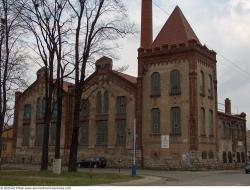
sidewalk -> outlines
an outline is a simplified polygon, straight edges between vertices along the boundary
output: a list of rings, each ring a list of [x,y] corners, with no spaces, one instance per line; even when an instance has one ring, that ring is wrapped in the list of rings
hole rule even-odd
[[[125,182],[114,183],[110,184],[105,184],[101,186],[152,186],[152,185],[156,186],[162,184],[163,180],[163,178],[159,177],[147,176],[143,176],[142,175],[143,179],[136,180]]]

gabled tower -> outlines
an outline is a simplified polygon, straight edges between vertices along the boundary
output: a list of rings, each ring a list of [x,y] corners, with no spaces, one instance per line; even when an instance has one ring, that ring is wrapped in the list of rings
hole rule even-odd
[[[217,96],[216,57],[216,53],[201,45],[199,40],[187,20],[178,6],[177,6],[156,38],[152,44],[152,48],[139,48],[138,53],[138,94],[137,100],[138,104],[137,111],[138,126],[141,131],[141,140],[143,155],[144,165],[148,167],[164,167],[168,168],[185,167],[193,167],[188,165],[187,160],[183,161],[183,157],[187,156],[189,160],[193,158],[200,160],[202,156],[203,152],[212,152],[211,155],[217,155],[217,147],[216,143],[217,129]],[[166,135],[169,136],[169,148],[163,149],[161,138]]]

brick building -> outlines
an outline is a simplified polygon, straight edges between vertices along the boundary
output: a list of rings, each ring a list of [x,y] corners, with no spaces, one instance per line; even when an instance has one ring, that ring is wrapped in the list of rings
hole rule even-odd
[[[12,127],[11,127],[4,129],[4,130],[2,134],[2,162],[5,163],[11,162],[13,161],[13,157],[15,153],[15,144],[14,131]]]
[[[121,158],[124,166],[130,166],[132,157],[133,133],[134,118],[136,118],[137,140],[137,161],[140,166],[151,168],[187,168],[191,169],[214,168],[230,168],[243,166],[246,160],[246,114],[235,115],[231,113],[231,101],[226,98],[225,112],[218,112],[216,53],[200,43],[198,38],[178,6],[175,9],[154,41],[152,37],[152,0],[142,0],[141,46],[138,50],[138,78],[117,72],[112,69],[113,63],[109,57],[103,57],[96,62],[95,72],[87,79],[82,98],[82,108],[81,113],[78,158],[84,158],[90,156],[105,156],[108,160],[108,164],[114,167]],[[17,134],[16,155],[16,161],[39,163],[42,142],[41,140],[43,125],[42,121],[44,100],[43,68],[37,72],[37,79],[24,93],[16,93],[15,130]],[[73,108],[73,85],[65,82],[61,145],[63,162],[66,163],[68,159],[71,135]],[[52,121],[50,132],[50,157],[53,158],[55,128]],[[168,140],[163,143],[164,138]]]

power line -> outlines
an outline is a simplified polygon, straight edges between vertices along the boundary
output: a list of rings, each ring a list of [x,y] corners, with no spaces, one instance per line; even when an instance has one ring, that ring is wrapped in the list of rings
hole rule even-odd
[[[227,58],[217,51],[218,55],[224,59],[226,61],[236,68],[240,71],[244,73],[249,77],[250,77],[250,73],[243,69],[235,63],[228,58]],[[169,17],[170,13],[166,11],[166,10],[161,7],[156,3],[153,1],[152,1],[154,5],[167,15],[168,15]]]
[[[163,12],[168,15],[170,15],[170,13],[165,10],[158,5],[158,4],[153,1],[151,2]]]

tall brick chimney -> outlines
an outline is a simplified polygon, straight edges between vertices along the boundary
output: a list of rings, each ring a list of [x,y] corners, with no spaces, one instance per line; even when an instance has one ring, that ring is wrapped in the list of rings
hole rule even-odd
[[[225,98],[225,113],[230,114],[231,114],[231,101],[228,97],[226,100]]]
[[[141,20],[141,47],[145,49],[147,49],[152,48],[153,36],[153,27],[152,10],[152,0],[142,0]]]

